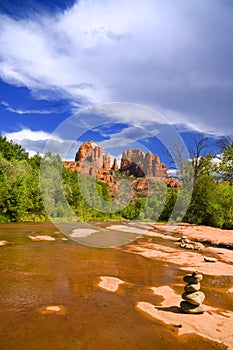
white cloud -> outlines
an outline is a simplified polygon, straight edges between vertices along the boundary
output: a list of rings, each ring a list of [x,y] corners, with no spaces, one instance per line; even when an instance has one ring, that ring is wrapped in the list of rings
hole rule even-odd
[[[19,108],[15,108],[11,107],[8,103],[4,101],[0,101],[0,105],[1,104],[6,107],[6,110],[20,115],[29,114],[50,114],[51,112],[51,110],[35,110],[37,109],[24,110]]]
[[[33,131],[29,129],[22,129],[22,130],[15,132],[8,133],[4,133],[4,137],[5,135],[9,141],[10,140],[18,142],[25,140],[38,141],[44,140],[48,140],[51,136],[50,134],[43,131]]]
[[[129,146],[134,142],[144,138],[152,136],[153,135],[143,128],[139,127],[131,126],[128,127],[123,129],[119,132],[108,135],[110,138],[109,140],[105,140],[99,143],[104,149],[111,148],[113,148],[125,146]]]
[[[23,147],[28,151],[30,156],[31,156],[37,153],[44,155],[44,152],[50,151],[55,154],[59,154],[63,159],[74,160],[75,155],[81,143],[74,140],[64,139],[61,138],[55,134],[50,134],[43,131],[33,131],[29,129],[23,129],[17,132],[5,133],[2,134],[10,141],[11,140],[19,144]]]
[[[176,177],[177,175],[177,170],[175,169],[167,169],[167,172],[170,177]]]
[[[212,132],[227,133],[232,127],[232,94],[233,90],[232,71],[233,52],[230,33],[233,29],[233,13],[230,3],[206,1],[180,1],[176,3],[172,1],[152,0],[137,1],[113,0],[79,0],[74,6],[62,13],[51,16],[43,15],[20,20],[15,20],[4,15],[0,15],[0,70],[2,79],[13,84],[27,86],[34,94],[54,90],[69,97],[76,104],[89,105],[113,101],[124,101],[143,104],[155,108],[160,112],[169,111],[167,117],[171,123],[185,122],[185,124],[207,132],[211,128]]]

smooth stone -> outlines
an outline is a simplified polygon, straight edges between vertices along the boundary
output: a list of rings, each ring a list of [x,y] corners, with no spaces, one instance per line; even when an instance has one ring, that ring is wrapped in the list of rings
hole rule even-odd
[[[197,292],[190,292],[192,293],[186,292],[182,294],[182,298],[189,303],[194,305],[198,305],[202,304],[205,298],[205,294],[204,293],[200,291],[195,291]]]
[[[202,280],[203,278],[203,276],[200,272],[196,271],[192,273],[192,276],[195,276],[197,279]]]
[[[191,304],[186,301],[182,301],[180,304],[180,306],[182,310],[184,313],[193,314],[202,314],[206,311],[204,307],[202,305],[196,306]]]
[[[187,249],[194,250],[194,245],[190,243],[182,243],[179,245],[180,247],[181,248]]]
[[[204,257],[204,260],[207,262],[217,262],[217,259],[213,257]]]
[[[204,247],[204,245],[198,242],[194,242],[189,240],[180,240],[181,243],[180,243],[179,247],[181,248],[193,250],[202,250]]]
[[[195,275],[187,274],[189,275],[185,275],[183,278],[183,281],[189,284],[197,284],[201,279],[202,281],[202,275]]]
[[[187,284],[184,288],[185,291],[188,292],[195,292],[200,290],[201,286],[199,282],[195,284]]]

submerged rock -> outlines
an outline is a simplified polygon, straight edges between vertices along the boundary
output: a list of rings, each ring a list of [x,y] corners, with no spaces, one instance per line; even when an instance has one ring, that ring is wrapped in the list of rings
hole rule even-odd
[[[55,238],[50,236],[44,235],[38,235],[36,236],[27,236],[33,241],[55,241]]]

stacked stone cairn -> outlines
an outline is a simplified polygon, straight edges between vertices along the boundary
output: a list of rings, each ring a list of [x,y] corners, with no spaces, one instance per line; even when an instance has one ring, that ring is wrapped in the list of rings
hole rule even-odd
[[[180,305],[181,309],[184,313],[193,314],[201,314],[205,312],[205,308],[202,306],[203,300],[204,302],[205,295],[200,289],[201,287],[200,282],[203,278],[203,276],[200,272],[196,271],[191,274],[188,274],[184,276],[183,281],[187,283],[184,288],[185,292],[182,294],[182,298],[185,301],[181,301]]]

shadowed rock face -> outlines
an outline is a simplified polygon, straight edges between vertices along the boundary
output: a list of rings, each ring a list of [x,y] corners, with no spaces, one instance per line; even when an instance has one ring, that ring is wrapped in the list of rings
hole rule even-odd
[[[164,182],[168,177],[165,164],[161,162],[158,156],[149,152],[145,153],[140,150],[135,150],[129,149],[126,151],[124,151],[122,155],[120,171],[125,173],[127,175],[132,175],[136,177],[151,177],[156,178]]]
[[[88,141],[81,145],[75,157],[75,161],[64,161],[64,166],[72,171],[77,171],[80,173],[85,175],[96,176],[98,180],[106,183],[111,188],[116,182],[111,173],[111,170],[117,171],[118,168],[116,157],[111,165],[110,153],[104,155],[103,148],[99,146],[93,141]],[[178,182],[168,176],[165,164],[161,162],[158,156],[149,152],[145,153],[140,150],[127,149],[129,150],[124,151],[121,159],[120,172],[127,176],[133,176],[136,178],[142,178],[151,179],[164,182],[170,187],[178,187]],[[144,180],[140,185],[141,187],[144,183]],[[146,182],[145,185],[147,187]]]

